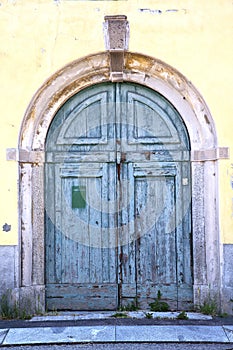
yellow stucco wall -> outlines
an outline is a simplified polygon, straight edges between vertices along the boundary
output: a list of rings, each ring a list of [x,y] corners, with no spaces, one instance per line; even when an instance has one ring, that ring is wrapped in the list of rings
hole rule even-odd
[[[58,69],[73,60],[89,54],[104,50],[102,25],[105,15],[118,14],[126,14],[130,24],[130,38],[129,49],[159,58],[179,70],[196,86],[203,96],[214,118],[220,146],[229,146],[231,151],[231,159],[220,161],[220,192],[221,234],[223,243],[233,243],[233,180],[233,101],[232,96],[233,70],[233,52],[232,47],[233,27],[232,23],[233,13],[233,4],[231,0],[134,0],[110,1],[48,0],[2,0],[0,7],[0,69],[1,85],[0,104],[1,108],[0,131],[0,183],[1,189],[0,212],[0,245],[18,244],[17,228],[18,224],[17,201],[17,163],[6,161],[6,148],[16,148],[20,126],[26,109],[33,95],[43,82]],[[6,223],[11,226],[11,231],[5,232],[1,227]]]

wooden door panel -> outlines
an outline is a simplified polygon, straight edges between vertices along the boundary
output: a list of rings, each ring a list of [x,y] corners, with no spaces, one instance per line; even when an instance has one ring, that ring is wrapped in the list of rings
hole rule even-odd
[[[54,259],[50,259],[47,263],[47,295],[48,305],[56,305],[59,301],[59,297],[66,299],[60,304],[59,309],[76,309],[85,310],[89,308],[98,309],[103,308],[104,302],[107,309],[116,308],[117,299],[116,297],[117,283],[116,279],[117,275],[116,246],[115,242],[116,236],[116,215],[114,207],[116,169],[115,164],[108,163],[84,163],[79,166],[71,163],[60,166],[60,163],[55,167],[58,178],[54,183],[58,184],[56,199],[56,220],[59,220],[59,230],[56,229],[53,236],[56,247],[52,253],[48,248],[50,257],[54,255]],[[57,279],[50,278],[55,264]],[[113,291],[108,297],[103,293]],[[102,291],[102,299],[96,295]],[[84,292],[86,287],[88,293]],[[92,304],[96,302],[95,308]],[[80,295],[81,291],[85,294]],[[82,200],[78,202],[81,196]],[[86,305],[84,301],[86,297]]]
[[[102,256],[100,239],[101,235],[95,233],[101,226],[101,212],[99,207],[95,208],[95,204],[97,200],[97,188],[101,188],[102,184],[102,166],[98,163],[90,169],[86,165],[72,174],[71,172],[65,177],[63,168],[61,190],[61,199],[60,210],[63,214],[62,217],[61,230],[63,234],[62,257],[62,283],[95,283],[102,282],[102,264],[95,264],[94,260],[101,262]],[[81,189],[81,193],[80,198],[85,193],[85,197],[81,203],[73,203],[75,189]]]
[[[136,256],[135,244],[136,240],[136,234],[134,224],[135,217],[134,198],[134,188],[133,163],[123,163],[118,165],[118,189],[119,199],[118,206],[119,204],[118,215],[118,273],[119,299],[119,305],[122,306],[127,305],[135,301],[136,295],[136,266],[135,262]]]
[[[127,144],[131,145],[131,149],[150,150],[157,150],[161,149],[174,151],[175,150],[185,150],[189,149],[189,143],[188,136],[181,118],[179,114],[171,104],[164,97],[157,93],[139,85],[126,83],[121,85],[121,89],[119,91],[121,102],[121,123],[125,124],[127,130],[121,135],[123,139],[127,140]],[[135,146],[139,144],[140,148]]]
[[[62,151],[69,152],[72,150],[76,152],[86,152],[90,151],[90,147],[96,151],[99,150],[115,150],[115,112],[113,103],[115,99],[115,88],[113,84],[100,84],[100,85],[88,88],[75,95],[65,103],[57,113],[49,129],[49,130],[46,142],[46,150],[58,153]]]
[[[138,237],[136,247],[137,275],[137,297],[140,304],[145,307],[156,298],[159,289],[164,295],[165,299],[169,298],[173,305],[177,300],[177,281],[176,258],[177,254],[176,247],[176,243],[175,204],[176,191],[174,174],[169,174],[169,168],[157,169],[142,168],[135,173],[135,202],[137,219],[135,220],[135,224]],[[147,172],[147,176],[143,175]]]
[[[161,301],[166,302],[168,305],[170,310],[178,310],[177,301],[177,285],[175,284],[169,284],[167,285],[163,283],[159,284],[155,283],[157,284],[146,282],[148,283],[142,284],[138,284],[137,289],[137,298],[138,304],[140,308],[146,310],[150,309],[150,303],[153,303],[158,296],[158,292],[161,293]]]
[[[47,286],[47,306],[49,310],[112,310],[116,310],[118,301],[118,290],[116,284],[108,284],[99,284],[95,285],[91,284],[53,284]]]
[[[135,92],[128,92],[127,97],[128,101],[131,105],[130,113],[129,111],[128,115],[129,125],[133,127],[128,129],[132,132],[129,133],[130,136],[129,141],[131,143],[139,143],[137,142],[148,144],[165,143],[163,144],[172,143],[179,143],[178,133],[176,129],[164,110],[157,104],[152,100],[146,98],[140,94]]]

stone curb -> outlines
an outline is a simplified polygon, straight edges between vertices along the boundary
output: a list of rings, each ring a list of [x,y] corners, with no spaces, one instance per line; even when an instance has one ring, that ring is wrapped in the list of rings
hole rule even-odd
[[[153,325],[149,326],[79,326],[57,327],[42,327],[22,328],[0,329],[0,346],[7,345],[26,345],[35,344],[88,343],[98,343],[143,342],[157,343],[162,342],[178,342],[183,343],[187,342],[200,343],[233,343],[233,326],[193,326],[189,325],[181,326],[156,326]]]

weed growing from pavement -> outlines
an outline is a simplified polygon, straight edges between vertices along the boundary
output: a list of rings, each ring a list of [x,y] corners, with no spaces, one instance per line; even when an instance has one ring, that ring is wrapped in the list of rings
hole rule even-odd
[[[217,314],[218,307],[216,301],[213,299],[208,298],[208,299],[204,301],[203,305],[200,306],[200,312],[206,315],[216,316]]]
[[[186,312],[184,311],[180,312],[180,313],[177,317],[177,319],[188,320],[189,318]]]
[[[162,301],[161,302],[162,294],[160,290],[159,290],[157,294],[157,297],[154,302],[149,304],[151,311],[158,312],[164,312],[169,311],[169,306],[166,302]]]
[[[139,310],[138,301],[136,297],[133,302],[127,305],[121,306],[119,309],[119,311],[137,311]]]

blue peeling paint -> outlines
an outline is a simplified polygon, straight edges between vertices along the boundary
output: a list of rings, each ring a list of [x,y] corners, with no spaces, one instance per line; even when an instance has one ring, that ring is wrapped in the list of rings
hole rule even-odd
[[[165,14],[168,13],[174,13],[181,12],[181,11],[185,13],[186,15],[187,11],[186,9],[168,9],[163,11],[159,9],[142,8],[140,8],[139,11],[144,13],[159,14],[159,15],[165,13]]]
[[[6,223],[1,227],[3,227],[3,231],[7,232],[11,231],[11,225],[9,225]]]
[[[166,12],[178,12],[180,10],[176,9],[170,9],[166,10]]]
[[[138,10],[141,12],[144,12],[156,14],[162,14],[162,10],[156,9],[142,8]]]

